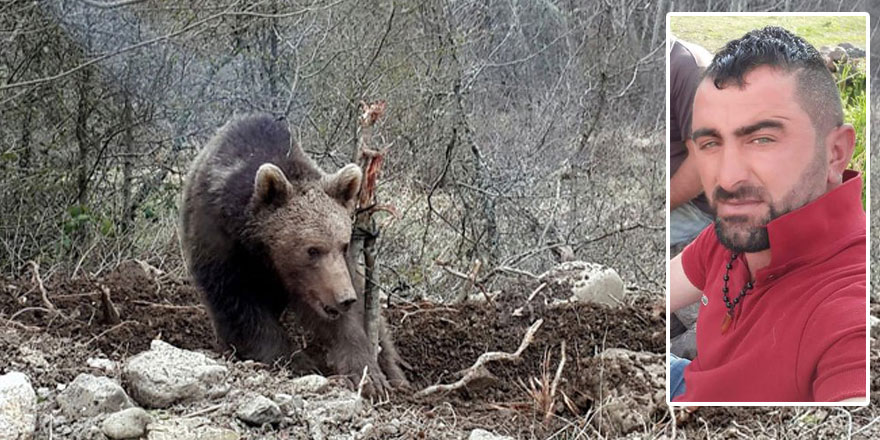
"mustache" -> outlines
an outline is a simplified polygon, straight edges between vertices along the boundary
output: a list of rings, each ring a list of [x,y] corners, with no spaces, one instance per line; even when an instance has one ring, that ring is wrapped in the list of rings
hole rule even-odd
[[[713,191],[713,198],[716,203],[719,201],[744,200],[764,200],[765,192],[763,188],[755,186],[742,186],[733,191],[728,191],[719,186]]]

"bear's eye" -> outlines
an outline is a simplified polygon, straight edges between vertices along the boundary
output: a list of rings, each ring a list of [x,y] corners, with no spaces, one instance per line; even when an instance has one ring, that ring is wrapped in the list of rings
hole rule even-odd
[[[320,254],[320,250],[314,247],[310,247],[307,252],[308,252],[309,257],[314,258],[318,257]]]
[[[342,245],[340,249],[341,249],[342,254],[347,254],[349,246],[347,242],[346,244]]]

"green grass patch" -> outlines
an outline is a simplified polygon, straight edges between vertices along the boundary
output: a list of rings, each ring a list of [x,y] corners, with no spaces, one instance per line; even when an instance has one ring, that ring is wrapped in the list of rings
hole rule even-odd
[[[701,45],[711,52],[716,52],[729,41],[741,37],[748,31],[770,25],[780,26],[804,38],[818,49],[822,46],[831,46],[846,42],[862,49],[866,49],[866,29],[864,17],[856,16],[823,17],[817,16],[777,16],[773,17],[757,16],[672,16],[670,20],[670,32],[677,37]]]

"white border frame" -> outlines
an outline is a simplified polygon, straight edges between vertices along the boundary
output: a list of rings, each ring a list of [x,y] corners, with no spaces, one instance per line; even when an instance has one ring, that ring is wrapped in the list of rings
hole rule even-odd
[[[670,355],[670,327],[669,292],[670,288],[669,271],[669,251],[670,239],[669,235],[670,203],[669,195],[670,187],[670,150],[669,117],[670,107],[669,84],[669,51],[666,47],[665,67],[666,147],[666,244],[666,363],[665,367],[666,371],[666,404],[675,407],[710,406],[784,406],[863,407],[869,405],[871,389],[870,384],[871,369],[870,348],[871,336],[870,313],[870,279],[871,267],[870,263],[871,237],[870,231],[871,203],[870,161],[871,103],[871,75],[870,61],[871,55],[870,42],[871,36],[870,17],[867,12],[796,12],[776,13],[754,12],[667,12],[666,17],[666,41],[668,45],[672,34],[670,29],[671,17],[676,16],[756,16],[760,17],[789,16],[860,16],[865,18],[866,58],[866,115],[865,142],[866,166],[865,173],[862,177],[866,184],[865,204],[866,218],[866,312],[865,316],[867,333],[865,350],[866,356],[866,388],[867,394],[865,402],[671,402],[668,376]]]

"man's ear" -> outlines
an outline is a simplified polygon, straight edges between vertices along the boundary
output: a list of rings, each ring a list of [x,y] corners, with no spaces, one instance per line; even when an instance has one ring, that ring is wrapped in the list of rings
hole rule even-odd
[[[852,159],[856,138],[855,130],[851,124],[844,124],[831,130],[826,138],[825,143],[827,149],[828,173],[828,184],[840,184],[843,172]]]
[[[333,174],[325,176],[322,183],[325,192],[348,210],[353,210],[356,204],[356,200],[361,186],[362,174],[361,168],[354,164],[349,164]]]
[[[271,206],[276,207],[286,203],[290,196],[292,189],[282,170],[269,162],[261,165],[256,174],[254,188],[251,203],[254,208],[258,208],[266,206]]]

